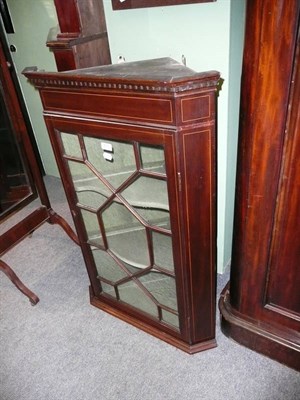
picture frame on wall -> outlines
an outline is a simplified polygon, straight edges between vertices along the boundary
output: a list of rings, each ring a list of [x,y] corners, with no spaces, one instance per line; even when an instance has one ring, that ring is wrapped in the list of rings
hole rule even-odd
[[[214,2],[217,0],[112,0],[112,4],[113,10],[122,10],[139,8],[154,7],[158,7],[176,5],[192,4],[201,3],[205,3]]]

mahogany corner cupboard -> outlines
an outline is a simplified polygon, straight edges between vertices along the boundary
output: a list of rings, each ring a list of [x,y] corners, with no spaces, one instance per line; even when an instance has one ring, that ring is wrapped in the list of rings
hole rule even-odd
[[[39,72],[34,68],[25,69],[24,74],[39,90],[43,105],[45,119],[77,231],[90,280],[90,298],[93,305],[118,317],[189,353],[195,353],[215,346],[215,259],[216,231],[215,104],[219,73],[214,71],[198,73],[169,58],[162,58],[56,73]]]

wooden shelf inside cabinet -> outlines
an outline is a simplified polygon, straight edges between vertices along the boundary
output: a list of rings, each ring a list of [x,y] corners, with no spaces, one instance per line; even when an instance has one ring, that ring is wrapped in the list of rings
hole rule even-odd
[[[195,353],[215,346],[215,253],[216,239],[215,222],[216,214],[215,103],[219,73],[213,71],[198,73],[169,58],[157,59],[82,69],[60,73],[48,73],[29,68],[23,72],[39,90],[44,106],[44,115],[64,186],[77,230],[90,280],[90,296],[92,304],[136,326],[189,353]]]

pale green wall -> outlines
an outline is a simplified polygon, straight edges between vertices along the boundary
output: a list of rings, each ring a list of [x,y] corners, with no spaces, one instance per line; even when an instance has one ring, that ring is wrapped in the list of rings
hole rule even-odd
[[[57,17],[54,5],[53,0],[7,0],[8,5],[15,30],[15,33],[7,35],[9,43],[16,46],[17,52],[11,54],[14,61],[27,107],[46,174],[58,176],[58,172],[42,114],[42,107],[39,95],[32,85],[29,85],[26,79],[21,73],[24,68],[28,66],[36,66],[40,69],[53,71],[57,70],[53,55],[45,45],[50,28],[57,25]]]
[[[222,264],[225,266],[230,262],[231,256],[232,239],[234,206],[235,188],[236,166],[237,151],[238,131],[239,120],[240,90],[242,60],[242,56],[244,41],[245,11],[245,0],[233,0],[231,5],[230,22],[230,42],[229,65],[229,85],[228,108],[227,150],[226,185],[225,221],[224,232],[224,252]]]
[[[224,81],[218,101],[218,271],[222,272],[230,257],[231,243],[234,179],[238,110],[240,63],[242,50],[243,14],[245,0],[219,0],[209,3],[118,11],[112,11],[111,0],[104,0],[104,5],[113,64],[121,54],[127,61],[168,56],[180,61],[183,54],[186,58],[187,66],[197,71],[219,70]],[[45,45],[49,29],[57,25],[57,18],[53,0],[7,0],[17,34],[9,35],[9,41],[17,46],[18,51],[13,55],[20,78],[24,94],[43,161],[46,173],[50,175],[57,175],[58,173],[43,120],[41,104],[37,93],[20,74],[23,68],[30,65],[36,65],[41,69],[52,71],[56,70],[53,56]]]
[[[218,0],[212,3],[208,3],[121,11],[112,11],[111,0],[104,0],[105,12],[112,58],[112,62],[117,62],[119,56],[123,56],[128,61],[158,57],[169,56],[180,61],[183,54],[186,58],[187,66],[197,71],[214,70],[219,70],[224,81],[218,100],[218,255],[218,271],[222,272],[230,260],[232,228],[233,196],[235,179],[236,149],[240,73],[242,53],[243,32],[245,0]]]

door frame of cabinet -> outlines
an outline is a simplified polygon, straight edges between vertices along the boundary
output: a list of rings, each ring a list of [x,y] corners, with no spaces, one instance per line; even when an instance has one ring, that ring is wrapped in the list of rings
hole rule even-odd
[[[90,290],[90,300],[92,304],[129,323],[189,353],[193,353],[208,349],[216,346],[215,336],[215,266],[214,253],[208,244],[214,242],[215,230],[214,204],[215,200],[214,155],[215,128],[210,125],[180,132],[175,129],[148,127],[117,123],[112,124],[105,121],[94,121],[88,118],[78,118],[74,120],[45,113],[45,119],[51,141],[79,238],[91,283]],[[98,137],[126,142],[137,141],[144,144],[163,145],[165,152],[172,232],[175,270],[178,305],[181,333],[150,318],[130,306],[119,303],[102,295],[100,283],[97,277],[95,265],[86,242],[86,237],[82,227],[82,221],[76,206],[77,201],[69,175],[68,168],[62,155],[62,146],[59,138],[60,132],[82,134],[87,136]],[[199,213],[199,208],[188,203],[188,199],[195,187],[195,171],[198,167],[202,172],[202,180],[209,179],[209,184],[205,194],[205,203],[209,202],[213,208]],[[200,253],[200,260],[196,249],[199,245],[199,232],[206,244],[207,252]],[[196,155],[193,163],[186,158],[186,152],[195,151],[198,145],[202,161]],[[208,213],[213,216],[205,222]],[[190,211],[186,213],[179,212],[186,209]],[[200,268],[194,267],[196,262]],[[207,157],[202,156],[207,151]],[[208,172],[205,177],[204,169]],[[187,242],[193,241],[192,245]],[[205,142],[205,151],[203,146]]]

